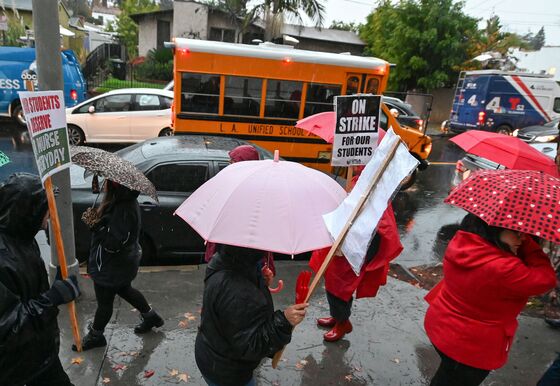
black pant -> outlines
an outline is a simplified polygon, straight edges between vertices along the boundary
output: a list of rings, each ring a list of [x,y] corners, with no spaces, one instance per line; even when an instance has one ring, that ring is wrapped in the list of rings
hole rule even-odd
[[[326,293],[330,311],[331,316],[338,322],[343,322],[349,319],[351,315],[351,309],[353,301],[352,296],[349,301],[345,301],[339,298],[332,294],[327,291]]]
[[[33,380],[30,382],[26,383],[26,386],[74,386],[70,381],[69,377],[64,370],[62,366],[59,358],[57,357],[53,363],[44,371]]]
[[[479,386],[489,374],[489,370],[480,369],[462,364],[448,357],[436,348],[435,348],[441,358],[441,363],[436,373],[431,381],[430,386]]]
[[[557,358],[547,370],[538,383],[537,386],[552,386],[560,384],[560,352]]]
[[[133,288],[129,285],[119,288],[114,288],[104,287],[94,283],[94,286],[97,303],[97,307],[92,328],[98,331],[103,331],[111,318],[113,311],[113,305],[115,296],[118,295],[143,314],[149,312],[150,308],[145,298],[140,291]]]

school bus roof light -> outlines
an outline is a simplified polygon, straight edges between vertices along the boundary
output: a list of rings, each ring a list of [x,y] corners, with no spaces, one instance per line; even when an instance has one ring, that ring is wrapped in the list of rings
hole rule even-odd
[[[283,60],[284,63],[288,64],[293,62],[293,59],[290,57],[285,57]]]
[[[188,55],[190,52],[191,51],[187,48],[182,48],[178,49],[179,54],[182,55]]]

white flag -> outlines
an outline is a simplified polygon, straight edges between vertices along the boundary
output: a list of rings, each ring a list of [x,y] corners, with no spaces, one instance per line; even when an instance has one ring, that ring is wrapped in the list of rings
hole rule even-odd
[[[401,143],[398,147],[394,156],[376,185],[373,189],[362,210],[345,237],[341,249],[356,274],[359,275],[368,248],[381,217],[401,182],[405,178],[417,167],[418,161],[410,154],[405,144]],[[399,137],[390,128],[377,148],[372,158],[365,167],[352,191],[336,210],[323,216],[327,228],[332,237],[336,239],[348,221],[350,216],[370,182],[387,157],[389,152],[395,141],[399,141]]]

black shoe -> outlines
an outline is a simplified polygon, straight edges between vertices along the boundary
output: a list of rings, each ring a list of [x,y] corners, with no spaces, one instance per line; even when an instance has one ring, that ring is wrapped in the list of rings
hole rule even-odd
[[[147,313],[141,315],[142,322],[134,327],[134,332],[140,334],[145,333],[149,331],[154,327],[160,327],[164,325],[164,320],[152,309]]]
[[[550,326],[554,328],[560,328],[560,319],[557,319],[545,318],[545,322]]]
[[[106,338],[104,336],[102,331],[97,331],[90,328],[88,333],[82,338],[82,352],[93,348],[106,346],[107,344]],[[77,351],[76,345],[72,345],[72,350]]]

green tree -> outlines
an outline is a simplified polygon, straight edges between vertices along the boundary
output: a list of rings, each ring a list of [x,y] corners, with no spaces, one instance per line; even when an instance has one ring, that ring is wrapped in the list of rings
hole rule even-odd
[[[132,58],[137,56],[138,52],[138,25],[134,22],[130,16],[132,14],[150,12],[158,10],[159,6],[154,0],[122,0],[120,3],[121,12],[116,21],[116,29],[121,41],[125,46],[129,57]]]
[[[503,32],[501,24],[498,16],[494,16],[487,20],[485,29],[481,30],[477,41],[473,41],[474,55],[477,55],[486,52],[499,52],[503,57],[507,55],[509,49],[513,47],[529,48],[529,45],[522,36],[514,33],[507,32]]]
[[[390,88],[396,90],[409,90],[413,89],[428,90],[444,86],[452,86],[462,63],[468,59],[469,40],[478,35],[477,20],[465,14],[463,10],[464,3],[451,0],[403,0],[394,4],[389,0],[380,0],[374,12],[367,16],[367,21],[360,32],[360,36],[366,43],[366,54],[379,57],[397,65],[391,71]]]
[[[363,26],[362,24],[358,24],[353,22],[349,23],[346,23],[341,21],[333,20],[329,28],[332,29],[342,30],[347,31],[358,33]]]
[[[21,46],[23,45],[19,37],[25,36],[25,28],[23,19],[19,15],[13,14],[15,15],[7,15],[7,19],[8,29],[5,33],[5,37],[6,37],[5,41],[8,46]]]
[[[291,17],[295,18],[298,24],[303,24],[302,12],[316,23],[316,27],[322,27],[324,20],[324,15],[325,9],[323,4],[324,0],[259,0],[255,1],[241,0],[209,0],[207,3],[228,13],[236,23],[241,23],[242,29],[246,29],[258,16],[264,20],[265,28],[265,40],[270,41],[280,36],[285,17]]]

